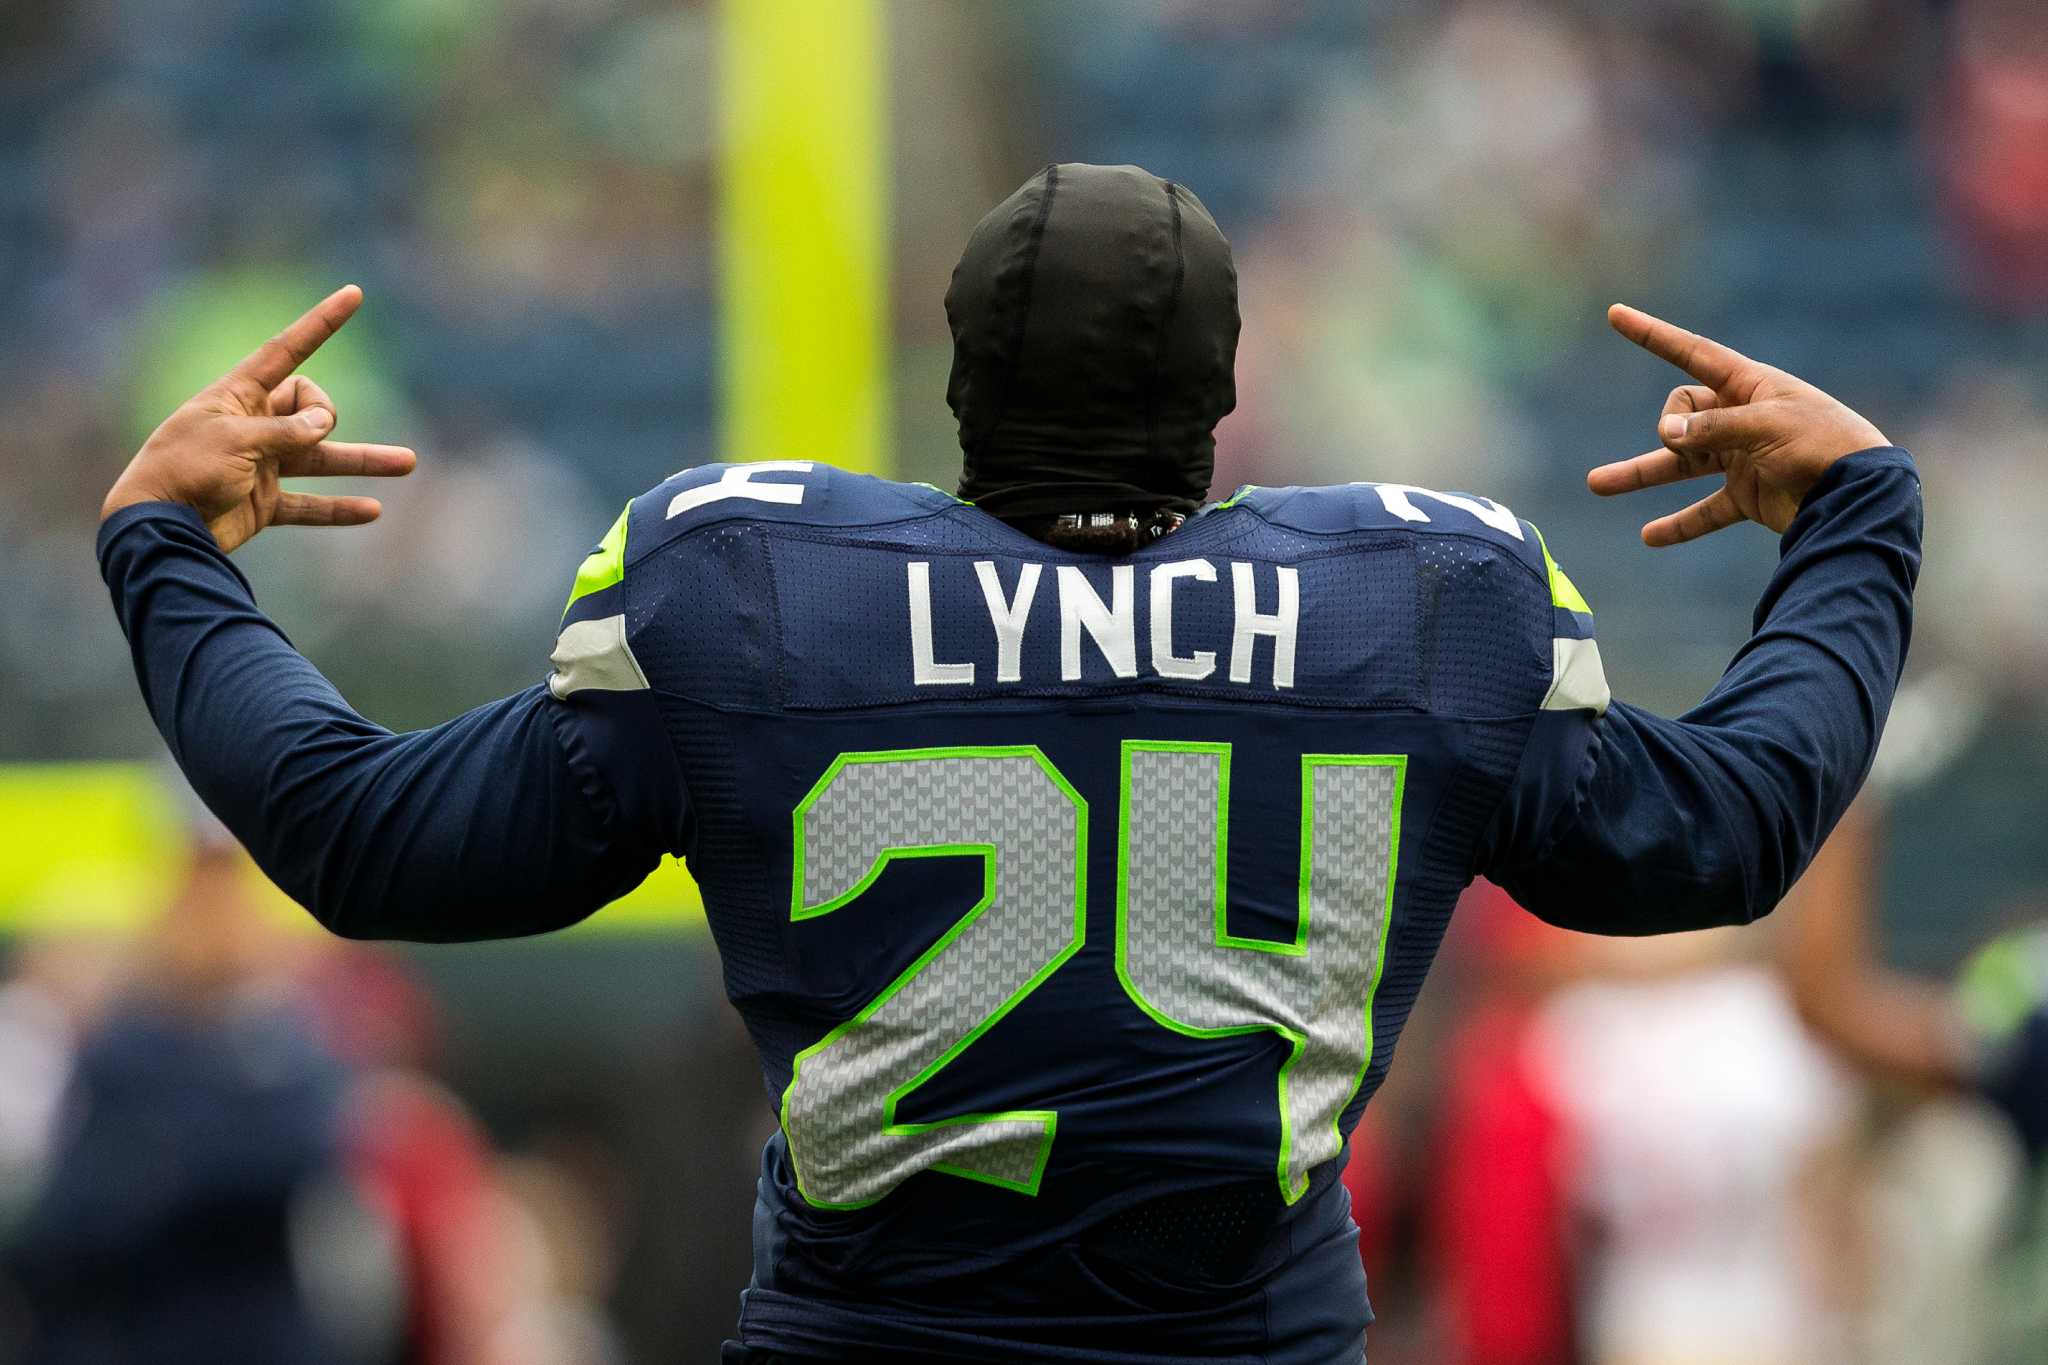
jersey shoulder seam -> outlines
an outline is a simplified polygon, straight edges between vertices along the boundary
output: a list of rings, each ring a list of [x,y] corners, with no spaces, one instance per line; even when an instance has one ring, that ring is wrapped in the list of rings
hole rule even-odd
[[[690,526],[635,555],[629,551],[625,561],[627,567],[656,557],[704,532],[737,523],[744,523],[770,534],[795,534],[796,538],[824,540],[834,531],[866,531],[880,528],[920,523],[948,514],[954,507],[939,507],[912,515],[850,523],[841,527],[794,521],[780,521],[748,516],[739,512],[724,514]]]
[[[1488,547],[1515,564],[1530,576],[1547,594],[1549,587],[1546,574],[1509,549],[1502,539],[1477,532],[1457,529],[1423,532],[1401,526],[1331,530],[1317,530],[1281,524],[1250,503],[1237,503],[1231,510],[1242,509],[1275,530],[1320,539],[1371,536],[1399,537],[1403,543],[1412,544],[1417,536],[1426,535],[1459,539]],[[1527,519],[1518,517],[1519,521],[1534,526]]]

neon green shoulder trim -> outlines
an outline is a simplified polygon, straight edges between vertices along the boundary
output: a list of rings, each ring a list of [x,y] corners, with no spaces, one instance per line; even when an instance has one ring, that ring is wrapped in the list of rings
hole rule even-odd
[[[911,486],[927,488],[949,498],[957,504],[968,506],[975,506],[974,502],[928,481],[917,480],[911,482]]]
[[[1571,581],[1551,554],[1540,529],[1529,523],[1536,534],[1545,562],[1553,605],[1582,614],[1591,615],[1592,609],[1583,595]]]
[[[583,561],[579,568],[563,616],[580,599],[621,582],[624,576],[626,541],[631,505],[631,499],[594,550]]]

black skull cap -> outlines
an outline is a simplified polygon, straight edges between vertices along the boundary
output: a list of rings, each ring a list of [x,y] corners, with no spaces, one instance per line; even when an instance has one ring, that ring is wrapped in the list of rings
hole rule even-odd
[[[948,391],[964,456],[960,495],[998,516],[1012,519],[1113,509],[1192,511],[1206,495],[1213,471],[1215,424],[1235,406],[1234,359],[1240,324],[1231,246],[1193,192],[1137,167],[1063,163],[1044,167],[986,215],[971,233],[945,299],[955,350]]]

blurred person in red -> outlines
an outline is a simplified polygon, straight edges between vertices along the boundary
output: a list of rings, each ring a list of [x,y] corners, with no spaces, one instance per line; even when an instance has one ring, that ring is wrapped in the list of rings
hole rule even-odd
[[[246,858],[225,831],[193,804],[187,864],[177,894],[153,926],[134,977],[82,1044],[57,1123],[46,1179],[12,1253],[31,1318],[25,1358],[36,1365],[279,1363],[318,1365],[352,1359],[325,1336],[302,1286],[297,1241],[304,1198],[337,1173],[343,1069],[317,1038],[279,971],[278,931],[251,896]]]
[[[342,1154],[347,1173],[391,1238],[394,1302],[385,1323],[397,1340],[388,1358],[396,1365],[517,1365],[531,1357],[511,1349],[506,1336],[527,1285],[519,1270],[518,1226],[494,1172],[493,1151],[461,1100],[426,1070],[438,1033],[434,1001],[395,957],[370,947],[346,945],[312,955],[300,979],[324,1039],[355,1074],[343,1099]]]
[[[1537,924],[1496,891],[1467,906],[1484,985],[1447,1052],[1447,1093],[1430,1221],[1454,1359],[1470,1365],[1695,1365],[1699,1362],[1806,1364],[1825,1357],[1840,1329],[1831,1288],[1813,1252],[1816,1207],[1809,1176],[1846,1116],[1844,1088],[1803,1033],[1787,995],[1768,973],[1740,959],[1728,935],[1711,933],[1622,945]]]
[[[2037,0],[1970,0],[1956,8],[1954,58],[1931,127],[1933,153],[1973,272],[1978,302],[1997,314],[2027,313],[2048,304],[2048,28]]]
[[[1562,1119],[1525,1055],[1542,999],[1574,972],[1576,936],[1526,915],[1500,889],[1482,881],[1469,890],[1454,923],[1449,953],[1470,991],[1440,1063],[1444,1089],[1433,1152],[1435,1197],[1424,1211],[1430,1258],[1442,1289],[1442,1316],[1449,1358],[1467,1365],[1563,1365],[1574,1360],[1571,1253]]]

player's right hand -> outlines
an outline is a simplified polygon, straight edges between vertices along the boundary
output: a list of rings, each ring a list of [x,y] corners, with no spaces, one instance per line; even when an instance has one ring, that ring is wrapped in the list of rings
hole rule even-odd
[[[415,453],[403,447],[325,440],[337,421],[333,403],[318,385],[294,372],[357,311],[364,295],[351,284],[336,291],[170,415],[147,440],[102,502],[102,520],[127,506],[156,500],[181,503],[197,509],[222,548],[230,552],[270,525],[351,526],[377,519],[381,505],[369,497],[314,495],[281,489],[280,478],[332,476],[400,477],[416,465]]]
[[[1834,398],[1803,380],[1631,307],[1615,303],[1608,311],[1608,322],[1625,337],[1690,374],[1698,383],[1678,386],[1668,397],[1656,428],[1663,448],[1593,469],[1587,477],[1590,491],[1606,497],[1711,474],[1724,476],[1722,488],[1678,512],[1651,521],[1642,528],[1643,541],[1654,548],[1679,544],[1749,519],[1783,533],[1807,494],[1836,459],[1890,443],[1873,424]]]

